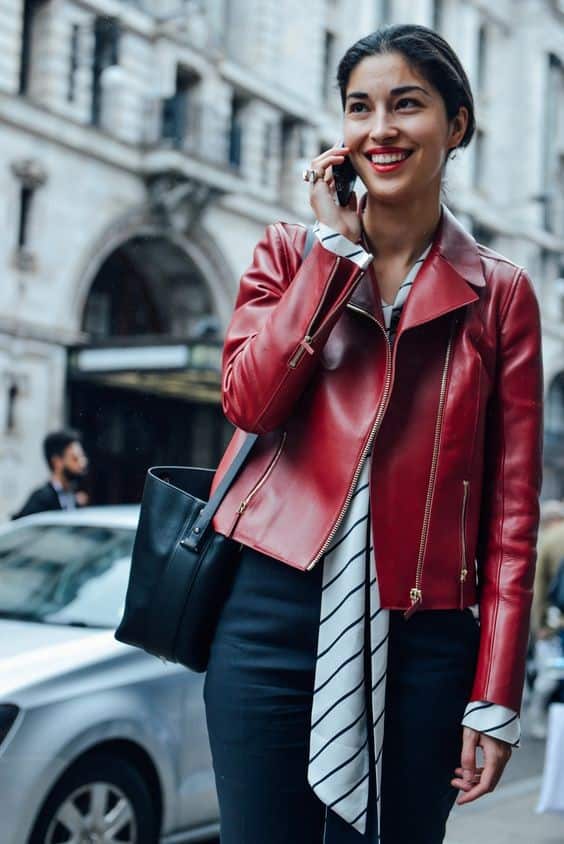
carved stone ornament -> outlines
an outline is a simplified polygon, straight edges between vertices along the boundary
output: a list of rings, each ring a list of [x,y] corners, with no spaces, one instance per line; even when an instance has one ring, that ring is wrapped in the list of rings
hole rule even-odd
[[[24,187],[32,189],[36,189],[44,185],[47,180],[47,172],[43,165],[36,159],[30,158],[14,160],[11,165],[12,174],[21,182]]]

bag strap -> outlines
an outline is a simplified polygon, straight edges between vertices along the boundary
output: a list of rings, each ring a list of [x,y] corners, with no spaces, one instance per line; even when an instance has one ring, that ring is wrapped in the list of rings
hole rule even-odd
[[[182,539],[181,544],[190,550],[197,551],[199,543],[205,535],[213,517],[249,455],[259,435],[255,433],[248,433],[240,448],[213,495],[200,512],[189,533]],[[315,236],[312,226],[308,226],[302,258],[302,263],[313,247]]]

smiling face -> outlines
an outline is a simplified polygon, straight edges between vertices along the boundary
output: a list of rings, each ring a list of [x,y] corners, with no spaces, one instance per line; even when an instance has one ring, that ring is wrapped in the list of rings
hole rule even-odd
[[[352,71],[347,85],[344,118],[344,142],[350,149],[350,158],[369,194],[377,200],[398,202],[434,196],[439,200],[442,172],[449,150],[458,145],[464,136],[468,117],[467,110],[461,107],[456,117],[449,122],[444,102],[438,90],[409,65],[401,54],[394,52],[365,57]]]

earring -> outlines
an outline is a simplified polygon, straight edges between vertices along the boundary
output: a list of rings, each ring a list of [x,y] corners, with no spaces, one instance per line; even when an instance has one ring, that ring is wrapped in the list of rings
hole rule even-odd
[[[448,157],[450,160],[454,160],[457,156],[456,157],[456,152],[457,148],[456,147],[449,149]]]

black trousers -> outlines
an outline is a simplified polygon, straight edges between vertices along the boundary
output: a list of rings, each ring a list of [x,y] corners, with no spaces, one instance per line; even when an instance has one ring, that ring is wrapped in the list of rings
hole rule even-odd
[[[221,844],[323,844],[326,811],[307,783],[309,732],[320,604],[322,565],[305,574],[249,549],[244,549],[215,636],[205,683],[206,712],[220,808]],[[444,839],[446,820],[457,794],[449,783],[460,760],[462,730],[460,722],[470,694],[480,632],[469,610],[418,611],[407,622],[400,611],[391,611],[382,781],[381,836],[378,840],[375,801],[370,804],[367,835],[363,836],[330,813],[328,844],[424,844],[440,844]]]

